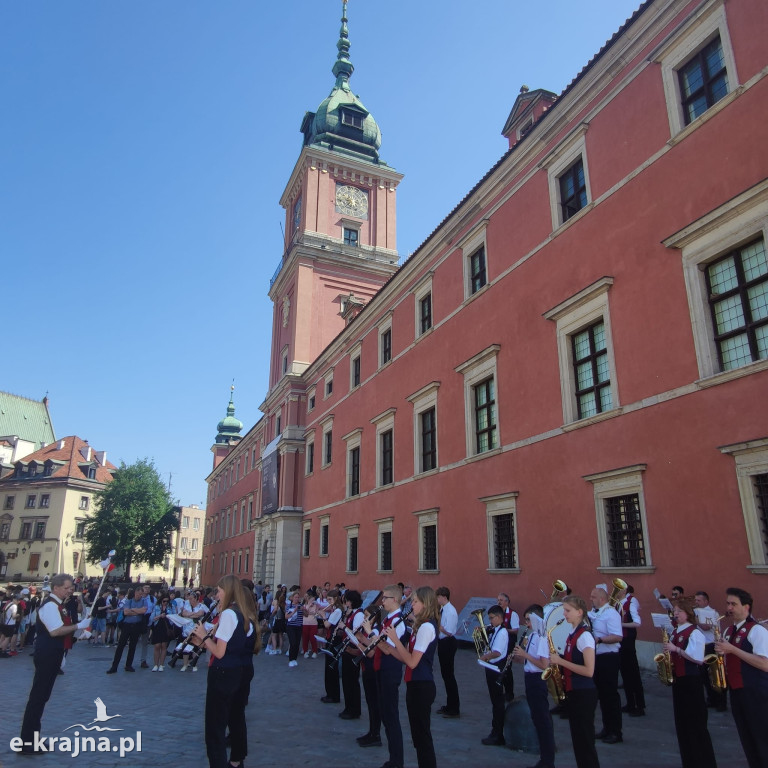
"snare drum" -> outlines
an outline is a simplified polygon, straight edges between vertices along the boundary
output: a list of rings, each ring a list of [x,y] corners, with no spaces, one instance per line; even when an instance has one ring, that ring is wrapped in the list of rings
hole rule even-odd
[[[558,654],[562,656],[568,636],[572,628],[565,620],[557,626],[560,620],[565,618],[563,604],[560,602],[546,604],[543,609],[544,617],[544,629],[547,634],[552,629],[552,639]]]

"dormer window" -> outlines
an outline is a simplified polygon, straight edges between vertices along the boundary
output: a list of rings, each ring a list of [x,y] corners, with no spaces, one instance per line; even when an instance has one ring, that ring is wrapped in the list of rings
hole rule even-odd
[[[358,247],[359,243],[359,234],[358,230],[344,227],[343,232],[343,237],[344,245],[354,247]]]
[[[96,479],[96,467],[94,466],[88,466],[87,469],[87,475],[88,479]]]
[[[364,115],[344,108],[341,112],[342,122],[343,125],[352,127],[361,130],[363,129]]]

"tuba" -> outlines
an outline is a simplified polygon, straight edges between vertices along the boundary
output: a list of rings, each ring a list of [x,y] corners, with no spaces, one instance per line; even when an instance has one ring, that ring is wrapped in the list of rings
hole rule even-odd
[[[555,664],[550,664],[550,666],[542,672],[541,679],[546,682],[548,690],[554,701],[558,704],[564,701],[566,697],[563,677],[562,672],[559,666]],[[557,649],[552,638],[552,634],[555,628],[564,622],[566,618],[561,618],[547,633],[547,638],[550,653],[557,653]]]
[[[724,691],[727,687],[727,682],[725,670],[725,665],[723,655],[712,653],[705,656],[703,662],[707,665],[709,678],[712,688],[718,691]],[[725,617],[719,616],[712,626],[715,642],[719,642],[721,635],[718,622]]]
[[[620,604],[618,596],[619,593],[627,588],[627,582],[620,578],[615,578],[612,583],[613,587],[611,594],[609,597],[609,602],[618,612],[620,609]]]
[[[553,585],[553,591],[550,597],[549,602],[551,603],[556,601],[559,594],[563,592],[566,592],[568,588],[566,583],[560,579],[554,581]]]
[[[657,672],[660,682],[666,686],[670,686],[674,683],[671,658],[669,651],[665,651],[655,655],[653,659],[657,666]],[[662,631],[662,643],[669,643],[669,635],[665,627]]]
[[[475,645],[478,658],[490,651],[490,644],[483,617],[484,609],[476,609],[470,613],[477,619],[479,626],[473,629],[472,637]]]

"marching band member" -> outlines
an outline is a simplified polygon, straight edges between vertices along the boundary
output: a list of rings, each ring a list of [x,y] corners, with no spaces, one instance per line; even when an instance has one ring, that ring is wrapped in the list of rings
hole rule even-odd
[[[587,610],[585,601],[580,597],[570,595],[563,599],[564,617],[572,629],[568,637],[562,658],[556,653],[550,654],[550,663],[559,665],[562,669],[569,715],[569,726],[577,768],[599,768],[599,762],[595,746],[594,718],[598,699],[597,691],[593,678],[595,667],[595,640],[587,626]]]
[[[628,584],[624,592],[623,598],[620,604],[620,610],[622,633],[622,639],[619,651],[619,658],[620,670],[627,702],[622,711],[632,716],[636,717],[645,715],[645,702],[643,685],[636,653],[636,644],[637,630],[641,625],[638,600],[634,597],[634,588]]]
[[[717,611],[710,606],[708,593],[704,591],[699,591],[694,594],[695,611],[697,622],[697,627],[705,637],[705,656],[714,652],[714,628],[720,617]],[[727,711],[727,692],[715,690],[712,686],[707,665],[703,664],[700,668],[700,672],[705,688],[708,707],[714,707],[719,711]]]
[[[337,633],[343,619],[343,607],[341,595],[337,589],[328,591],[329,607],[330,611],[324,621],[327,650],[332,651],[338,641]],[[340,703],[340,686],[338,670],[331,655],[323,654],[325,659],[325,674],[324,678],[326,695],[321,698],[322,703]]]
[[[205,708],[205,733],[206,749],[210,768],[242,767],[242,763],[247,753],[247,733],[245,717],[245,697],[242,692],[246,676],[243,670],[252,655],[258,636],[258,618],[255,605],[236,576],[230,574],[222,578],[217,584],[217,598],[221,614],[213,637],[208,637],[204,624],[198,624],[191,635],[211,653],[212,659],[208,674]],[[228,725],[231,742],[231,753],[228,761],[225,733]]]
[[[516,645],[512,651],[514,660],[518,662],[524,662],[524,677],[526,697],[529,707],[532,721],[537,734],[540,750],[540,758],[536,768],[554,768],[555,752],[554,734],[552,720],[549,710],[548,690],[546,682],[541,678],[541,673],[549,664],[549,650],[547,638],[532,630],[530,615],[534,614],[543,619],[543,607],[538,604],[533,604],[524,611],[524,621],[528,632],[524,649],[521,645]]]
[[[520,625],[519,617],[516,611],[511,608],[509,595],[505,593],[499,593],[497,600],[497,604],[503,609],[504,613],[503,626],[507,631],[509,635],[508,640],[509,646],[514,647],[516,643]],[[504,678],[503,684],[505,701],[510,703],[514,698],[514,680],[511,674]]]
[[[673,704],[675,725],[683,768],[717,768],[710,735],[707,728],[707,710],[702,679],[698,668],[704,658],[704,636],[695,626],[696,618],[691,597],[675,600],[674,615],[676,625],[669,642],[662,644],[663,650],[671,654],[673,673]]]
[[[593,608],[589,615],[596,644],[594,682],[597,689],[603,724],[603,728],[595,737],[609,744],[615,744],[623,741],[621,701],[618,691],[619,653],[622,636],[621,617],[609,602],[609,595],[604,585],[597,585],[590,595]]]
[[[460,698],[454,670],[455,656],[457,651],[458,643],[455,636],[458,630],[458,615],[456,609],[450,601],[450,591],[448,587],[442,586],[435,591],[440,608],[438,647],[437,653],[440,665],[440,670],[446,693],[446,704],[436,712],[447,718],[455,718],[460,716]]]
[[[348,645],[342,656],[341,665],[341,680],[345,706],[339,717],[346,720],[358,719],[361,715],[360,667],[353,663],[355,656],[359,655],[360,651],[352,645]],[[362,598],[359,592],[355,590],[346,590],[343,599],[347,614],[345,620],[346,627],[355,633],[360,629],[364,620],[364,614],[361,610]]]
[[[392,654],[406,665],[405,677],[406,685],[406,703],[413,745],[416,751],[418,768],[436,768],[436,759],[431,731],[431,707],[436,695],[433,671],[433,663],[437,642],[437,632],[439,621],[439,606],[434,590],[430,587],[419,587],[411,595],[412,608],[415,619],[407,650],[399,641],[396,628],[390,625],[385,631],[393,643]]]
[[[731,708],[749,768],[764,768],[768,763],[768,656],[768,630],[752,618],[753,599],[749,592],[733,587],[726,590],[726,617],[734,623],[726,629],[720,642],[715,644],[715,651],[725,656],[726,672],[731,701]]]
[[[498,673],[485,668],[486,681],[492,708],[492,729],[488,736],[481,740],[482,744],[492,746],[504,746],[506,742],[503,734],[505,706],[504,693],[501,686],[497,685]],[[483,661],[498,665],[506,660],[509,638],[509,634],[503,626],[504,618],[504,610],[498,605],[494,605],[489,608],[487,613],[491,624],[492,632],[489,638],[489,650],[477,658]]]
[[[363,690],[368,712],[369,724],[367,732],[356,739],[359,746],[364,747],[381,746],[382,742],[380,737],[381,723],[377,678],[374,666],[374,650],[370,654],[364,653],[361,660],[361,674]],[[379,620],[381,608],[371,606],[367,608],[368,613],[362,625],[358,638],[363,646],[369,646],[380,629]]]

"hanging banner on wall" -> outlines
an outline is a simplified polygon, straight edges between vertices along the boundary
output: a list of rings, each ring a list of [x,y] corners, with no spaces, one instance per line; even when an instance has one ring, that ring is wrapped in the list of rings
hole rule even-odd
[[[278,479],[279,469],[277,445],[279,437],[267,445],[262,456],[261,472],[262,474],[262,503],[261,507],[262,515],[276,512],[278,508]]]

